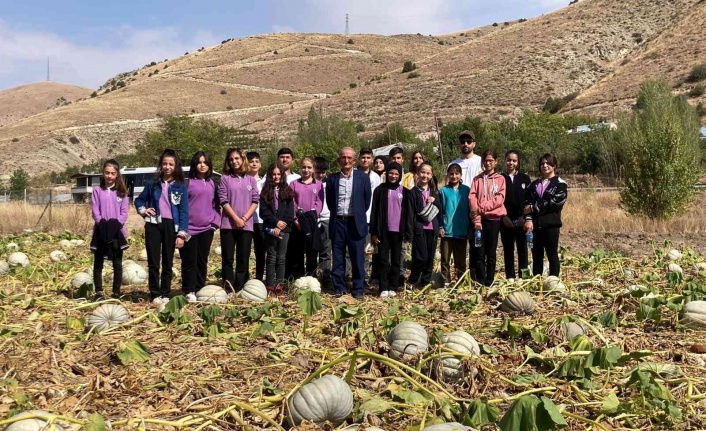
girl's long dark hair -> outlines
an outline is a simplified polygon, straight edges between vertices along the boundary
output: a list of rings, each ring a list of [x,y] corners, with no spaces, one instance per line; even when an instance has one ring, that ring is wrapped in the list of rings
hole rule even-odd
[[[409,170],[412,174],[416,175],[418,170],[418,167],[414,165],[414,157],[417,153],[418,154],[422,156],[423,162],[427,162],[427,159],[422,152],[417,150],[412,153],[412,156],[410,161]],[[422,165],[418,166],[421,167],[421,166]]]
[[[197,151],[192,157],[190,164],[189,178],[191,179],[198,178],[197,166],[201,157],[204,157],[205,162],[208,167],[209,168],[204,177],[205,181],[211,179],[213,174],[213,165],[212,160],[210,156],[207,152],[201,151]]]
[[[173,158],[175,162],[175,166],[174,171],[172,175],[172,179],[177,182],[183,182],[184,176],[181,162],[179,157],[175,150],[171,149],[165,149],[161,155],[158,163],[156,177],[160,179],[164,178],[161,169],[164,158],[168,157]]]
[[[261,197],[267,204],[273,204],[274,198],[274,191],[275,187],[279,187],[279,201],[286,201],[293,200],[294,196],[294,192],[287,182],[286,176],[281,172],[283,171],[275,162],[268,167],[266,175],[267,180],[266,180],[261,193]],[[281,173],[281,176],[279,184],[275,185],[272,180],[274,169],[279,169]]]
[[[114,159],[109,159],[104,162],[101,173],[100,182],[100,188],[107,189],[105,182],[104,176],[102,174],[106,167],[110,166],[117,170],[117,176],[115,182],[115,187],[116,193],[120,198],[124,198],[127,194],[127,188],[121,175],[120,170],[120,166],[118,162]]]

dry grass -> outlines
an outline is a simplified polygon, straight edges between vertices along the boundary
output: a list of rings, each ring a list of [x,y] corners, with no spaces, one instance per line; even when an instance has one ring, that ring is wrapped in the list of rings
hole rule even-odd
[[[631,216],[620,208],[619,194],[615,192],[596,193],[592,192],[570,192],[569,200],[563,212],[562,217],[565,229],[569,232],[636,232],[669,234],[676,233],[701,233],[706,232],[706,194],[699,193],[695,204],[684,214],[666,222],[655,221],[644,218]]]
[[[71,204],[53,205],[50,220],[49,210],[40,218],[44,210],[45,205],[33,205],[20,202],[0,203],[0,234],[11,234],[20,233],[26,229],[56,233],[66,231],[78,234],[88,234],[93,226],[93,222],[90,212],[90,206]]]

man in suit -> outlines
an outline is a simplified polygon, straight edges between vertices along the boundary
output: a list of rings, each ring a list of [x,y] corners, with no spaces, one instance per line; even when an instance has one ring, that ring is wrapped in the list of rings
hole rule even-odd
[[[368,228],[366,213],[370,205],[372,192],[369,176],[364,173],[353,169],[356,161],[356,155],[354,149],[350,147],[345,147],[340,150],[337,161],[342,171],[331,175],[327,178],[325,195],[330,214],[329,234],[332,242],[332,281],[337,294],[347,294],[347,287],[345,277],[345,266],[346,248],[350,255],[353,284],[351,291],[354,298],[362,300],[364,291],[364,249]]]

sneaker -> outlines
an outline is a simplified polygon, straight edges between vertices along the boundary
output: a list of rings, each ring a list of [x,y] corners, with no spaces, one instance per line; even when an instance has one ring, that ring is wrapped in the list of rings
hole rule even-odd
[[[397,296],[397,292],[395,291],[388,291],[388,294],[390,298],[395,297]]]
[[[94,302],[100,301],[104,299],[104,292],[102,291],[99,291],[95,292],[93,299]]]
[[[170,300],[167,298],[163,297],[159,296],[161,297],[155,297],[152,302],[154,305],[158,306],[166,304]]]
[[[515,280],[514,278],[509,278],[508,277],[507,282],[512,284],[513,282],[514,284]]]
[[[380,293],[380,298],[386,298],[390,297],[390,291],[386,290]]]
[[[120,292],[115,292],[115,291],[111,294],[111,298],[116,299],[120,299],[121,297],[122,296]]]
[[[191,292],[186,295],[186,298],[189,303],[192,303],[197,302],[197,298],[195,294],[196,293]]]

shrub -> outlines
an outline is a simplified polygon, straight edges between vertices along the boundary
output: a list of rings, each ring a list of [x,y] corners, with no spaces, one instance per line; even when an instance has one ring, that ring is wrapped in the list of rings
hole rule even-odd
[[[97,97],[98,93],[97,95],[97,91],[95,91],[91,93],[90,97],[95,98],[93,97]]]
[[[12,141],[13,143],[18,142],[19,142],[19,138],[15,137],[12,139]]]
[[[416,69],[416,64],[411,61],[408,60],[407,62],[406,60],[403,66],[402,73],[405,73],[410,72]]]
[[[69,139],[70,142],[75,145],[79,144],[80,142],[79,138],[78,138],[75,136],[71,136]]]
[[[305,52],[309,52],[308,46],[307,48],[305,48],[304,52],[305,50]]]
[[[119,80],[121,81],[118,81],[116,85],[118,87],[116,88],[121,88],[125,87],[126,84],[125,83],[123,80]]]
[[[690,73],[686,79],[687,82],[697,82],[706,79],[706,63],[702,63],[693,67]]]
[[[278,55],[278,51],[276,50],[274,50],[273,53],[274,55]]]
[[[354,44],[354,43],[353,39],[349,38],[346,43],[349,44]]]
[[[351,83],[350,82],[349,87],[352,89],[357,87],[357,83]]]
[[[221,95],[225,95],[227,94],[227,90],[225,89],[221,89],[220,92]]]
[[[228,106],[227,105],[226,110],[232,110],[234,109],[233,106]]]
[[[705,85],[699,84],[695,86],[689,91],[688,96],[693,98],[702,96],[706,91],[706,90],[704,86]]]
[[[155,66],[157,63],[153,61],[148,65],[151,66]]]
[[[416,72],[412,72],[406,77],[409,79],[411,79],[416,78],[420,76],[420,74]]]
[[[695,108],[697,114],[700,118],[706,116],[706,106],[705,108],[702,102],[699,102]]]
[[[496,23],[495,21],[492,25],[493,27],[497,27],[498,25],[497,21]]]
[[[694,200],[694,186],[700,173],[699,164],[700,157],[699,138],[700,122],[695,111],[683,97],[673,96],[667,83],[663,81],[645,81],[641,86],[635,111],[620,131],[620,143],[626,153],[626,160],[623,166],[624,171],[625,187],[620,193],[621,203],[629,214],[646,216],[651,219],[667,220],[679,213],[683,213]]]

